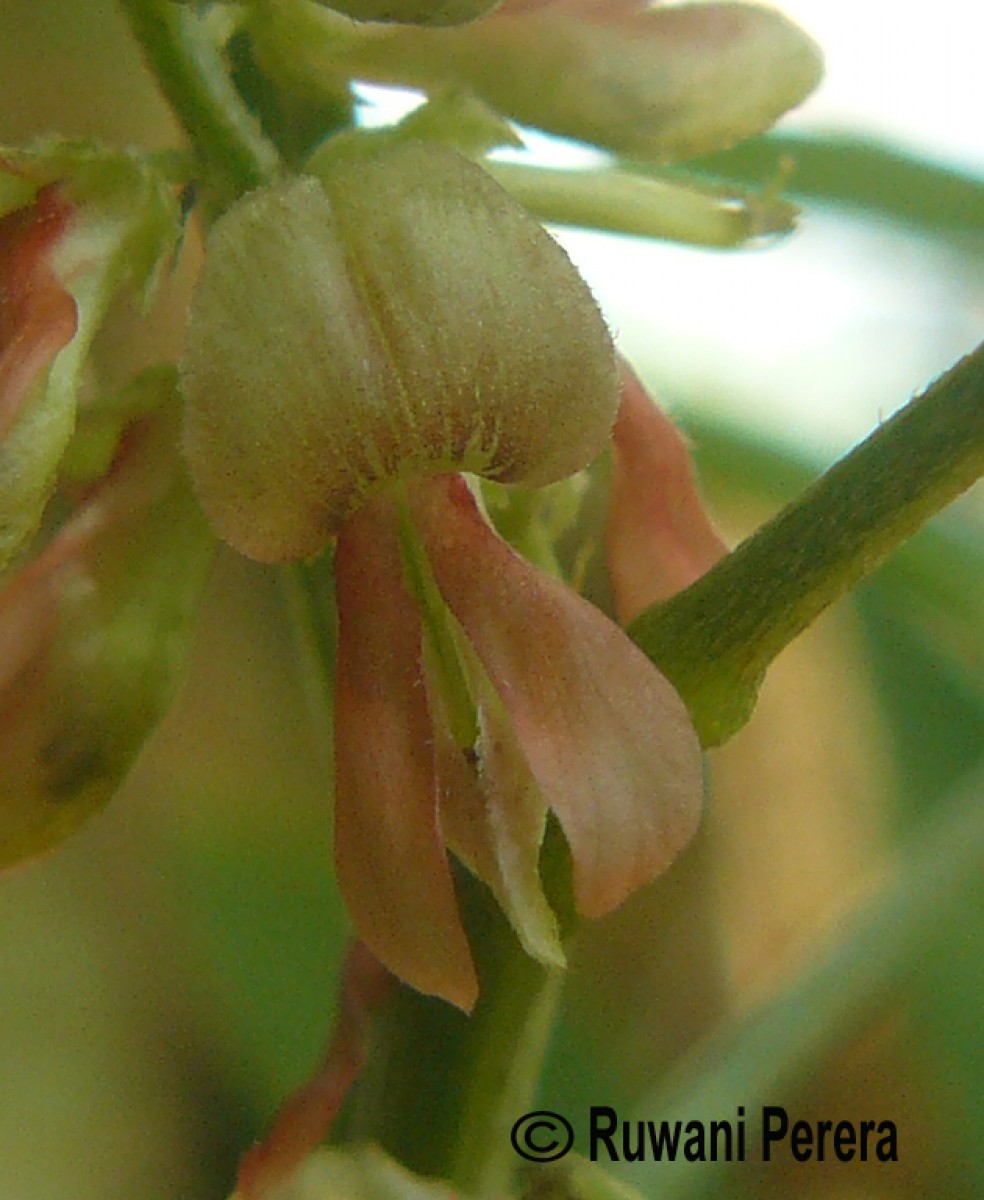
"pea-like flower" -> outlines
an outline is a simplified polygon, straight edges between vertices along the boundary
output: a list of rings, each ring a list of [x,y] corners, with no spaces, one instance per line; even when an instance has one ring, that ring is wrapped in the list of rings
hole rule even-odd
[[[443,148],[406,143],[373,154],[347,151],[318,179],[301,179],[254,192],[215,223],[193,308],[183,369],[187,456],[201,501],[220,534],[242,552],[269,562],[309,556],[334,539],[339,632],[335,703],[335,849],[339,884],[361,938],[391,970],[415,987],[469,1009],[477,996],[477,980],[456,900],[448,849],[493,889],[527,950],[547,963],[564,961],[556,923],[539,877],[539,854],[548,812],[555,814],[571,849],[576,906],[588,916],[601,916],[668,865],[695,830],[702,790],[699,742],[681,701],[667,681],[617,626],[564,584],[534,569],[495,533],[466,474],[534,487],[563,478],[587,465],[608,443],[620,393],[609,334],[588,290],[555,242],[478,167]]]

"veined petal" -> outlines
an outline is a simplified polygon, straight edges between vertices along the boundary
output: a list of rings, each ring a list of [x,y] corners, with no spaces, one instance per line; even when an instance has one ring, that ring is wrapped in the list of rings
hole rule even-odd
[[[599,611],[560,582],[539,573],[502,541],[486,522],[463,478],[445,476],[417,485],[415,515],[441,594],[468,636],[503,703],[534,779],[561,823],[573,854],[576,905],[587,916],[600,916],[617,906],[630,892],[665,869],[695,832],[702,798],[701,754],[697,736],[680,697],[640,650]]]
[[[699,493],[693,465],[684,436],[650,398],[629,368],[624,366],[621,404],[615,428],[612,486],[606,542],[609,569],[620,622],[626,626],[646,608],[668,598],[691,584],[729,552],[708,516]]]
[[[389,500],[382,496],[347,521],[339,536],[335,560],[339,630],[335,704],[336,812],[335,849],[338,883],[360,937],[391,971],[420,991],[441,996],[468,1011],[477,998],[477,980],[459,914],[449,865],[438,823],[438,795],[431,724],[421,666],[421,626],[418,611],[404,583],[395,512]]]

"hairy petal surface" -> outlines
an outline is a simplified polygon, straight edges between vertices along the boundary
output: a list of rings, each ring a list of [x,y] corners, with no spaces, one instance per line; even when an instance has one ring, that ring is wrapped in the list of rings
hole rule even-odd
[[[606,538],[608,564],[620,622],[626,626],[647,607],[666,599],[690,585],[729,552],[704,509],[686,439],[646,393],[637,377],[626,366],[623,370],[622,401],[614,432],[612,488]]]
[[[333,150],[318,179],[298,179],[252,192],[213,226],[190,320],[183,371],[187,399],[186,450],[201,501],[221,536],[248,556],[276,562],[315,553],[368,497],[391,478],[463,469],[505,480],[540,485],[577,471],[605,448],[617,407],[618,390],[611,339],[596,303],[563,251],[534,219],[479,167],[445,147],[411,142],[365,153]]]
[[[695,833],[703,792],[700,746],[686,710],[673,688],[615,624],[563,584],[540,573],[518,555],[489,527],[464,479],[448,475],[417,486],[415,515],[437,583],[452,613],[463,627],[507,712],[533,778],[564,829],[574,860],[575,897],[581,913],[595,917],[610,911],[637,887],[662,872]]]
[[[421,665],[421,620],[404,582],[394,507],[382,496],[348,520],[339,536],[335,559],[339,634],[335,700],[335,852],[338,883],[360,938],[391,971],[420,991],[441,996],[468,1011],[477,998],[477,980],[459,915],[450,868],[438,822],[438,793],[431,723]]]

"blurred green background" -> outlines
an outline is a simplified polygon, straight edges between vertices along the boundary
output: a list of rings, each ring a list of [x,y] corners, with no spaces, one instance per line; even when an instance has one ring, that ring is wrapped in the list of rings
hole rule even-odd
[[[984,721],[984,519],[979,488],[796,643],[775,666],[751,726],[712,759],[714,790],[700,838],[673,872],[583,937],[541,1099],[579,1123],[592,1103],[643,1116],[728,1117],[736,1105],[781,1104],[812,1118],[892,1119],[899,1125],[899,1164],[627,1170],[647,1195],[865,1198],[984,1195],[984,999],[984,899],[981,876]],[[228,555],[221,558],[181,697],[114,806],[58,854],[0,880],[0,1196],[14,1200],[218,1199],[229,1192],[237,1159],[315,1062],[329,1024],[346,924],[331,882],[329,769],[319,745],[323,717],[307,703],[276,576]],[[980,337],[984,322],[984,180],[855,136],[785,132],[704,164],[721,176],[760,182],[783,154],[798,164],[791,190],[804,206],[804,230],[787,243],[732,257],[571,234],[567,242],[601,295],[623,347],[691,434],[715,515],[735,540],[771,514],[866,429]],[[0,9],[0,142],[19,142],[46,130],[164,146],[176,136],[109,0],[8,1]],[[172,319],[138,358],[173,351],[178,327]],[[181,273],[170,306],[180,313]]]

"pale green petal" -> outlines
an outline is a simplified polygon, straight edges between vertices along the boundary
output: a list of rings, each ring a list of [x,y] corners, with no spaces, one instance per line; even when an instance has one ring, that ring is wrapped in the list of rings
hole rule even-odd
[[[388,480],[460,470],[536,485],[564,477],[592,460],[607,443],[618,403],[612,341],[592,295],[562,250],[530,215],[474,164],[445,147],[420,143],[390,144],[378,153],[351,143],[320,159],[321,181],[307,178],[253,192],[214,225],[192,311],[182,373],[187,402],[186,447],[198,495],[219,533],[244,554],[272,562],[316,553],[350,515]]]

